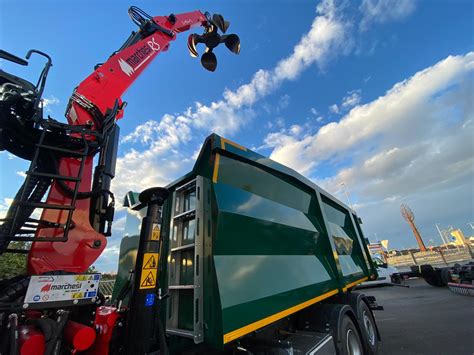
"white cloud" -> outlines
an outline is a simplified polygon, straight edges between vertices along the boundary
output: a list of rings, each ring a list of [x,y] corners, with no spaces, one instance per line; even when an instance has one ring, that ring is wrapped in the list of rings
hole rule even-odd
[[[363,0],[359,8],[363,17],[360,23],[360,29],[365,30],[373,23],[383,23],[400,20],[408,16],[413,13],[416,7],[416,0]]]
[[[449,95],[449,89],[464,82],[464,77],[474,69],[474,53],[470,53],[464,56],[451,56],[431,67],[417,73],[410,78],[393,86],[385,95],[368,104],[356,106],[338,122],[332,122],[320,128],[316,134],[305,137],[301,140],[294,140],[293,136],[283,137],[281,133],[276,142],[272,133],[269,136],[275,144],[271,157],[287,165],[297,165],[301,171],[308,172],[320,162],[355,148],[359,151],[366,145],[372,144],[372,138],[383,142],[382,146],[390,146],[390,144],[406,144],[420,139],[420,134],[429,136],[428,132],[438,129],[443,123],[442,119],[449,111],[455,109],[454,104],[462,104],[462,108],[468,112],[472,107],[469,98],[473,88],[466,82],[461,93],[454,97]],[[280,144],[290,141],[293,148]],[[443,134],[445,129],[440,129],[439,134]],[[466,121],[471,117],[463,117]],[[457,102],[462,99],[462,103]]]
[[[361,100],[361,90],[354,90],[347,92],[347,95],[343,97],[342,101],[340,105],[336,104],[330,105],[328,108],[330,113],[338,114],[342,113],[350,108],[359,104]]]
[[[361,100],[361,91],[359,90],[354,90],[349,92],[348,92],[347,96],[343,98],[341,106],[346,109],[355,106],[359,104]]]
[[[26,178],[26,173],[23,171],[17,171],[16,174],[21,177],[24,178]]]
[[[288,94],[284,94],[284,95],[280,97],[277,108],[279,111],[284,109],[288,107],[290,103],[290,97]]]
[[[340,110],[337,104],[332,104],[334,105],[329,106],[329,111],[333,113],[338,114],[340,113]]]
[[[49,111],[51,106],[56,105],[58,105],[60,102],[60,100],[54,96],[52,95],[51,94],[49,98],[44,98],[42,99],[43,103],[43,108]]]

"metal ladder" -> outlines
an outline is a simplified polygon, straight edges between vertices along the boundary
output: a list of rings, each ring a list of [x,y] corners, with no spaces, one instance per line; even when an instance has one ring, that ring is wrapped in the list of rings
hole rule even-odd
[[[43,129],[35,149],[28,171],[26,171],[26,177],[24,186],[28,186],[32,177],[36,177],[50,180],[51,184],[56,181],[60,180],[73,183],[71,201],[69,205],[52,204],[43,202],[31,202],[25,188],[22,192],[19,198],[15,199],[12,203],[18,206],[11,221],[11,225],[7,239],[10,241],[33,242],[64,242],[68,240],[68,234],[71,228],[72,216],[76,206],[77,196],[80,183],[82,179],[85,162],[90,150],[90,143],[85,136],[99,136],[98,131],[93,131],[83,126],[73,126],[50,120],[42,120],[41,125]],[[41,154],[47,151],[60,154],[66,157],[74,157],[81,161],[77,176],[60,175],[42,171],[38,171],[38,164]],[[56,221],[50,221],[29,217],[19,230],[15,232],[16,227],[18,220],[20,211],[22,207],[33,207],[36,209],[50,209],[66,211],[67,215],[65,223],[60,223]],[[76,142],[82,141],[82,145],[81,149],[73,150],[46,144],[45,139],[47,135],[55,134],[58,131],[68,136],[73,135],[77,137]],[[34,237],[38,228],[45,229],[51,228],[58,229],[62,229],[62,236],[50,237]],[[29,249],[19,249],[7,248],[5,252],[22,253],[28,253]],[[5,218],[0,220],[5,223],[9,219]]]
[[[168,301],[166,323],[166,331],[168,335],[176,335],[193,339],[196,344],[204,341],[203,326],[203,282],[204,234],[205,230],[204,215],[207,209],[204,203],[204,180],[199,175],[197,178],[177,188],[173,194],[172,211],[170,230],[170,240],[168,276],[168,292],[170,296]]]

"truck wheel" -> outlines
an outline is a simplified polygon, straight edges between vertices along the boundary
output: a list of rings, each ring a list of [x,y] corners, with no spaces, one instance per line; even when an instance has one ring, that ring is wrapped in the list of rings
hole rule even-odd
[[[372,312],[364,301],[359,301],[360,320],[361,336],[364,346],[365,353],[369,355],[374,355],[378,354],[378,348],[379,344],[377,332],[377,328],[375,322]]]
[[[340,355],[364,355],[362,343],[357,328],[349,316],[345,315],[342,320],[340,324],[340,331],[341,337],[338,345],[337,354]]]
[[[442,268],[440,272],[440,276],[443,283],[447,285],[448,283],[452,281],[450,272],[451,268]]]

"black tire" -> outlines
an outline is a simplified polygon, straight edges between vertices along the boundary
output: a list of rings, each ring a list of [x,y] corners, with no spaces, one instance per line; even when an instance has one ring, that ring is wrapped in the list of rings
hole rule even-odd
[[[431,277],[425,277],[424,279],[430,286],[437,287],[442,287],[446,286],[442,281],[435,276]]]
[[[342,319],[340,323],[339,328],[340,338],[336,345],[337,351],[337,355],[364,355],[363,347],[359,332],[357,328],[350,317],[346,314]]]
[[[441,279],[446,286],[449,282],[452,282],[451,276],[450,272],[451,268],[443,268],[442,270],[441,268],[440,275]]]
[[[359,325],[361,332],[361,337],[363,344],[364,350],[364,354],[371,355],[377,355],[378,353],[379,341],[377,332],[377,328],[374,317],[372,312],[368,306],[362,299],[359,303],[359,314],[360,318],[359,321]]]
[[[392,275],[391,278],[391,282],[397,284],[402,284],[402,282],[403,278],[399,275]]]

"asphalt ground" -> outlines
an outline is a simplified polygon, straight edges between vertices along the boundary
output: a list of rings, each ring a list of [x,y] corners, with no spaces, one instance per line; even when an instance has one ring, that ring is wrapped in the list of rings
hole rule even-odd
[[[356,291],[375,296],[379,305],[384,307],[384,311],[374,311],[382,339],[379,350],[381,355],[402,354],[451,355],[474,355],[474,297],[463,296],[453,293],[447,288],[438,288],[430,286],[422,279],[413,279],[405,281],[410,288],[387,286],[360,289]]]

